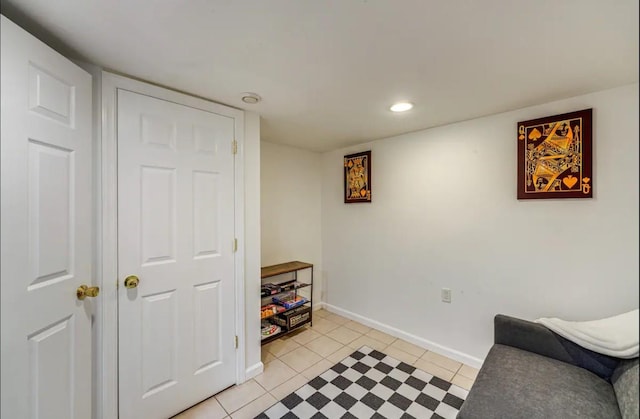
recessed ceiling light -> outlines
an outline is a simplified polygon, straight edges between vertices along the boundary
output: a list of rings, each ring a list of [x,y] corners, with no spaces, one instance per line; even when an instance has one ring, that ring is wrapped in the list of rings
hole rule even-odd
[[[409,110],[413,108],[413,104],[409,102],[400,102],[393,104],[390,108],[391,111],[396,112],[404,112]]]
[[[249,92],[244,92],[246,93],[242,93],[242,101],[249,104],[255,104],[261,101],[261,97],[258,94]]]

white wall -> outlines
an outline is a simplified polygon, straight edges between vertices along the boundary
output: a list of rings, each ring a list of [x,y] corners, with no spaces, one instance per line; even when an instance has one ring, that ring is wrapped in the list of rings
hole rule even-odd
[[[329,305],[406,332],[416,342],[472,364],[480,363],[493,342],[493,315],[503,313],[529,319],[553,315],[567,319],[584,320],[617,314],[638,307],[638,84],[376,141],[327,153],[323,155],[322,252],[328,292],[324,299]],[[594,108],[594,198],[569,200],[516,200],[516,122],[582,109]],[[344,154],[372,149],[372,204],[343,204],[342,159]],[[452,288],[452,304],[440,302],[440,288]]]
[[[244,248],[245,261],[244,265],[245,289],[245,356],[246,378],[250,378],[262,372],[260,340],[260,325],[258,321],[260,309],[260,297],[259,293],[260,285],[260,197],[261,193],[260,186],[260,115],[250,112],[245,112],[245,132],[244,145],[240,153],[244,158],[244,182],[245,188],[244,203],[245,207],[244,222],[245,235]]]
[[[262,265],[265,266],[295,260],[314,263],[314,302],[320,302],[322,297],[321,233],[321,154],[286,146],[270,143],[262,141],[261,146],[261,243]],[[299,278],[304,279],[307,272],[302,271]]]

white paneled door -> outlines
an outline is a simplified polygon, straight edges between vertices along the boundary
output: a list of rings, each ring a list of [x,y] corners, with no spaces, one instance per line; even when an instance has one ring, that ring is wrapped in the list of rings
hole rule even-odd
[[[173,415],[235,383],[236,378],[234,249],[234,156],[232,148],[235,123],[233,116],[219,114],[120,89],[117,93],[118,176],[118,255],[119,287],[118,291],[119,351],[119,418],[161,418]]]
[[[94,298],[78,299],[77,290],[81,285],[92,286],[91,196],[92,154],[91,103],[91,76],[2,16],[1,21],[1,327],[1,418],[69,418],[82,419],[91,417],[92,360],[91,322]],[[93,295],[97,289],[91,288],[88,293]]]

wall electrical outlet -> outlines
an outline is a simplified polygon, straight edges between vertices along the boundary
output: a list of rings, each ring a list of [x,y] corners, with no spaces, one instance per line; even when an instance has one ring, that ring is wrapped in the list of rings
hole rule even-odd
[[[441,291],[441,298],[442,302],[451,303],[451,289],[446,288],[442,288]]]

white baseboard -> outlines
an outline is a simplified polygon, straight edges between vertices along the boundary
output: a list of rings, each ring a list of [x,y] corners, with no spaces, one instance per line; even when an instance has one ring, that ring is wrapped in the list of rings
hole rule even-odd
[[[313,311],[316,311],[325,308],[326,303],[322,302],[314,302],[313,305]]]
[[[264,369],[264,364],[261,362],[259,362],[246,369],[245,374],[245,380],[248,380],[262,373]]]
[[[483,360],[445,346],[436,343],[401,330],[369,318],[360,315],[327,303],[320,303],[325,310],[359,322],[367,326],[401,339],[426,349],[448,357],[478,369],[482,366]]]

